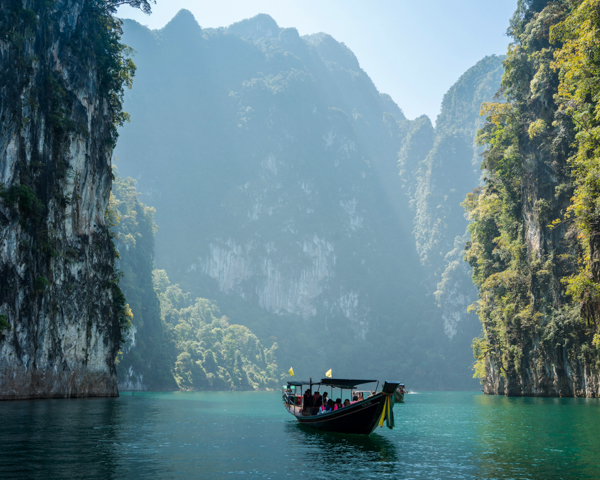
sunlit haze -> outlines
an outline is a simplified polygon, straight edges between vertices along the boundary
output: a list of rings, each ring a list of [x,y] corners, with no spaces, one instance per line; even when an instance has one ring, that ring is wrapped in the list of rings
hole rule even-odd
[[[217,2],[202,2],[191,0],[158,1],[153,7],[153,13],[150,17],[128,7],[121,7],[117,14],[123,18],[132,18],[153,29],[160,29],[182,8],[190,10],[203,28],[221,27],[263,13],[269,14],[282,28],[295,27],[301,35],[324,32],[345,43],[356,55],[361,65],[381,92],[389,93],[410,120],[426,113],[434,121],[438,114],[444,93],[470,67],[486,55],[506,53],[509,38],[505,34],[509,19],[516,8],[517,0],[498,0],[494,1],[464,0],[460,2],[450,2],[439,0],[426,0],[418,2],[403,0],[385,0],[374,2],[351,0],[318,1],[314,0],[293,1],[259,0],[254,1],[236,0],[221,0]]]

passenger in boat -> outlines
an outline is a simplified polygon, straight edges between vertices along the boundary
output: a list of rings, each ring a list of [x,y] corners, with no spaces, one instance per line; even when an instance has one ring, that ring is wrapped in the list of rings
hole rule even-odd
[[[334,410],[337,410],[343,407],[341,398],[337,398],[335,402]]]
[[[351,400],[350,404],[353,404],[358,402],[358,396],[356,395],[354,395],[352,401]]]
[[[311,414],[313,415],[317,415],[321,406],[323,405],[322,397],[318,391],[316,391],[314,397],[314,401]]]
[[[359,392],[358,397],[358,401],[363,401],[364,399],[363,393],[361,392]]]
[[[347,398],[344,402],[343,406],[346,407],[350,405],[350,400],[348,399]]]
[[[311,394],[309,389],[307,389],[304,395],[303,410],[306,415],[310,415],[314,401],[313,397]]]
[[[319,410],[318,415],[330,412],[334,410],[334,407],[335,403],[330,398],[328,401],[323,403]],[[325,398],[325,396],[322,397]]]

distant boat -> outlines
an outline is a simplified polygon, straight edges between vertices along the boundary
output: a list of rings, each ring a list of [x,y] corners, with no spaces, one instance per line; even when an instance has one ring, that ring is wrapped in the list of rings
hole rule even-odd
[[[374,380],[337,379],[325,378],[319,382],[305,381],[290,381],[283,387],[282,398],[285,407],[290,414],[294,415],[299,423],[322,431],[369,435],[376,427],[386,422],[389,428],[393,428],[394,424],[393,415],[393,408],[395,401],[395,393],[401,382],[384,382],[381,392],[377,393],[377,386],[370,396],[338,409],[318,414],[314,414],[315,407],[308,408],[303,404],[303,386],[309,386],[309,392],[312,397],[313,386],[321,386],[332,389],[332,397],[334,389],[340,388],[340,398],[344,390],[354,391],[360,385],[378,382]]]
[[[404,384],[399,384],[394,394],[396,404],[397,403],[404,403],[404,396],[406,392]]]

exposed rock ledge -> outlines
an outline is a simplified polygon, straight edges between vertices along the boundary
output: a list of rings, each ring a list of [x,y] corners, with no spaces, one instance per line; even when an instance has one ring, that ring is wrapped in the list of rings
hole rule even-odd
[[[2,390],[0,394],[0,400],[38,399],[45,398],[108,397],[117,397],[118,393],[115,376],[102,371],[59,371],[35,369],[26,370],[23,366],[14,368],[3,368],[0,374],[2,381]]]

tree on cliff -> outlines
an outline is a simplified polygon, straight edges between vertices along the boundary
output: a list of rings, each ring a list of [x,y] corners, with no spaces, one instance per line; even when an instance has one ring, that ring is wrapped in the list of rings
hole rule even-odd
[[[576,153],[569,159],[575,186],[574,195],[566,216],[568,221],[573,215],[575,221],[574,228],[581,247],[578,259],[580,269],[567,279],[567,293],[579,302],[581,315],[594,324],[600,321],[600,118],[600,0],[585,0],[572,2],[572,11],[563,21],[552,28],[550,37],[555,43],[564,42],[563,47],[556,52],[553,67],[559,71],[560,81],[557,98],[561,110],[572,118],[576,133]],[[597,333],[593,344],[600,347],[600,337]]]
[[[126,301],[117,284],[114,251],[105,220],[111,185],[110,159],[117,135],[116,127],[128,117],[122,111],[123,89],[130,85],[134,69],[126,47],[120,42],[121,22],[114,17],[117,5],[128,4],[149,12],[149,1],[56,0],[51,2],[13,0],[0,3],[0,107],[2,113],[0,139],[0,316],[6,328],[0,329],[0,398],[28,398],[107,395],[117,395],[115,359],[127,320]]]
[[[581,58],[597,59],[597,24],[593,18],[598,2],[521,0],[508,30],[514,40],[509,49],[500,93],[503,101],[483,105],[482,114],[487,115],[487,122],[478,135],[479,142],[487,147],[482,165],[485,176],[484,187],[469,194],[464,204],[472,221],[465,259],[474,267],[473,279],[479,290],[479,300],[475,305],[484,327],[484,337],[474,340],[475,374],[482,379],[486,392],[513,395],[599,395],[600,352],[594,338],[597,326],[581,317],[594,318],[586,312],[597,308],[598,290],[593,258],[598,231],[595,210],[600,191],[593,180],[596,162],[597,141],[588,132],[594,129],[592,91],[599,78]]]

